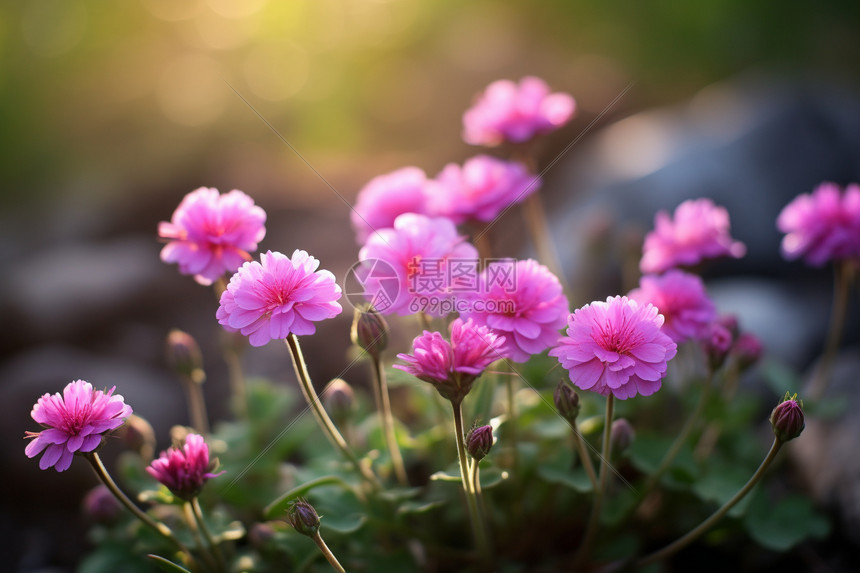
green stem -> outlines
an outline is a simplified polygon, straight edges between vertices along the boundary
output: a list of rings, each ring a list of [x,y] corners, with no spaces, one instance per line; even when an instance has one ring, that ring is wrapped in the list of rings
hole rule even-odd
[[[394,425],[394,418],[392,413],[388,388],[385,373],[378,354],[372,357],[375,378],[374,393],[381,426],[398,483],[403,486],[408,486],[408,480],[402,455],[397,442]]]
[[[611,427],[614,415],[614,395],[610,393],[607,397],[600,470],[599,471],[598,486],[595,492],[595,497],[584,537],[573,565],[573,570],[579,570],[581,564],[589,559],[599,526],[600,515],[602,508],[603,498],[606,492],[606,482],[609,471],[611,452]]]
[[[203,536],[218,565],[217,569],[220,571],[227,571],[226,561],[218,543],[216,543],[209,530],[203,517],[202,509],[199,503],[199,499],[195,496],[191,502],[193,513]]]
[[[362,464],[351,450],[342,436],[328,415],[315,391],[296,335],[290,333],[286,341],[303,396],[311,409],[318,423],[329,440],[355,467],[360,474],[374,490],[378,490],[380,485],[376,477],[369,468]]]
[[[479,511],[476,494],[471,479],[468,464],[468,455],[465,448],[464,429],[461,406],[460,402],[451,401],[452,405],[461,478],[466,498],[475,541],[481,558],[485,564],[489,564],[491,559],[490,544],[486,528]]]
[[[97,452],[91,452],[84,455],[93,468],[96,474],[99,478],[117,499],[133,514],[145,524],[157,532],[161,535],[187,556],[192,563],[194,559],[190,551],[182,542],[177,539],[171,529],[166,525],[153,519],[141,510],[122,492],[109,474],[101,460]]]
[[[587,474],[595,492],[598,488],[598,481],[593,464],[586,448],[584,439],[578,430],[574,423],[572,426],[572,432],[575,445]]]
[[[698,526],[674,542],[636,562],[636,567],[639,568],[664,559],[679,551],[691,543],[707,531],[741,500],[759,481],[777,454],[782,444],[780,440],[775,438],[769,452],[757,470],[747,483],[726,503]]]
[[[202,390],[202,384],[197,381],[190,376],[183,376],[183,385],[186,390],[186,394],[188,402],[189,414],[192,426],[197,432],[204,436],[209,433],[209,427],[207,411]]]
[[[339,573],[345,573],[345,570],[323,540],[318,531],[311,537],[333,568]]]
[[[185,516],[185,520],[193,536],[198,550],[205,560],[208,566],[214,571],[218,569],[217,564],[212,555],[205,545],[200,533],[191,503],[186,501],[183,505],[183,511]]]
[[[514,475],[517,475],[516,472],[519,462],[518,445],[518,436],[517,411],[515,397],[515,387],[514,389],[515,380],[513,376],[508,376],[505,381],[506,387],[506,394],[508,405],[508,438],[512,452],[511,465]],[[504,364],[509,371],[512,368],[509,362],[505,359]]]
[[[834,270],[834,289],[829,331],[822,358],[806,395],[812,400],[817,400],[823,395],[829,384],[832,369],[841,340],[847,311],[850,288],[850,273],[846,263],[836,263]]]
[[[710,395],[710,391],[714,374],[712,370],[709,369],[708,377],[701,391],[698,403],[691,414],[670,448],[664,456],[658,468],[649,478],[639,495],[640,501],[645,498],[656,485],[675,459],[688,439],[691,433],[699,423],[706,404]]]

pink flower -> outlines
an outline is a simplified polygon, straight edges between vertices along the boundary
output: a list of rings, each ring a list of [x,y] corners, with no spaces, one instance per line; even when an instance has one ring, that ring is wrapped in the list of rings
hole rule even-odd
[[[303,250],[296,250],[290,259],[281,253],[269,251],[261,257],[261,262],[247,262],[234,274],[222,295],[216,317],[221,325],[231,331],[238,331],[248,337],[252,346],[263,346],[271,340],[288,338],[289,334],[303,335],[312,334],[316,331],[313,322],[335,317],[343,310],[336,301],[341,297],[341,289],[332,273],[326,270],[317,270],[320,262]]]
[[[477,251],[463,236],[459,235],[453,222],[446,218],[432,218],[424,215],[407,213],[397,217],[393,228],[383,229],[371,235],[359,254],[359,259],[367,268],[369,273],[364,282],[364,293],[380,313],[404,315],[421,311],[436,316],[446,314],[445,309],[439,302],[448,299],[463,279],[474,282],[477,276]],[[466,277],[458,277],[461,270]],[[385,272],[378,271],[382,267],[386,268]]]
[[[517,143],[526,141],[538,134],[553,131],[568,122],[575,112],[575,102],[570,95],[563,93],[549,93],[549,88],[543,80],[535,77],[525,77],[517,84],[508,80],[501,80],[491,83],[483,93],[479,95],[475,104],[463,114],[463,138],[465,142],[474,145],[494,146],[505,141]]]
[[[221,196],[215,188],[200,188],[185,196],[173,214],[170,222],[160,222],[158,231],[159,237],[168,240],[161,252],[161,259],[167,263],[178,263],[181,274],[193,275],[199,284],[209,285],[227,272],[233,273],[243,262],[251,259],[250,252],[254,252],[265,235],[266,214],[250,197],[241,191],[234,190]]]
[[[523,200],[538,189],[541,183],[540,177],[531,175],[523,165],[517,162],[505,161],[485,155],[479,155],[466,161],[461,168],[458,164],[448,164],[430,185],[427,196],[428,210],[432,214],[448,217],[456,223],[472,220],[487,222],[495,218],[509,206]]]
[[[70,467],[75,452],[91,452],[101,444],[103,434],[121,426],[132,413],[132,408],[125,404],[122,396],[113,394],[115,387],[107,391],[94,391],[91,384],[81,379],[70,383],[65,387],[62,396],[58,393],[51,395],[46,393],[37,401],[31,412],[32,418],[47,429],[40,432],[26,432],[26,438],[35,438],[26,446],[25,453],[30,459],[45,450],[39,464],[41,469],[47,469],[53,466],[60,473]]]
[[[425,189],[427,181],[424,171],[416,167],[406,167],[374,178],[359,191],[356,204],[351,214],[351,221],[356,233],[358,243],[364,243],[370,234],[376,231],[392,227],[397,216],[406,213],[426,213]]]
[[[164,485],[176,496],[189,501],[200,492],[207,480],[221,475],[225,472],[212,473],[218,462],[210,463],[209,449],[202,436],[195,434],[188,434],[185,439],[183,447],[172,447],[162,452],[159,458],[154,461],[145,469],[150,475]]]
[[[564,294],[559,279],[544,266],[531,259],[518,261],[508,260],[492,261],[482,272],[479,279],[479,295],[472,298],[469,310],[460,313],[463,318],[469,318],[479,325],[485,325],[497,334],[504,335],[505,341],[501,353],[516,362],[526,362],[530,356],[541,352],[555,343],[569,313],[568,301]]]
[[[673,269],[661,276],[647,275],[640,278],[640,287],[631,291],[628,296],[641,304],[649,303],[657,307],[659,313],[663,315],[665,321],[661,330],[678,344],[690,339],[703,340],[709,336],[710,326],[717,318],[716,307],[707,295],[703,281],[696,275]]]
[[[492,362],[503,357],[500,350],[505,338],[492,333],[487,327],[457,318],[450,325],[450,343],[438,332],[425,331],[413,340],[413,351],[412,355],[401,353],[396,356],[407,364],[395,364],[394,367],[407,372],[426,382],[431,383],[444,398],[459,403],[469,392],[473,383]]]
[[[640,304],[626,297],[608,297],[606,302],[593,302],[577,310],[568,317],[567,336],[559,339],[558,345],[548,353],[557,357],[562,366],[568,370],[570,379],[577,387],[606,395],[612,394],[620,400],[638,395],[649,396],[661,388],[661,380],[667,371],[667,363],[677,353],[677,346],[661,329],[663,318],[652,304]]]
[[[821,183],[811,194],[802,194],[787,205],[778,216],[777,223],[779,230],[787,234],[782,241],[781,249],[784,257],[791,260],[803,257],[809,265],[820,266],[831,260],[860,259],[860,184],[851,184],[846,187],[843,193],[835,183]]]
[[[728,212],[722,207],[717,207],[710,199],[702,198],[695,200],[687,200],[680,204],[674,212],[674,220],[664,211],[658,212],[655,218],[655,229],[646,235],[640,267],[642,273],[660,273],[673,267],[694,265],[705,259],[726,256],[741,258],[746,252],[745,244],[733,240],[729,233],[730,225]]]

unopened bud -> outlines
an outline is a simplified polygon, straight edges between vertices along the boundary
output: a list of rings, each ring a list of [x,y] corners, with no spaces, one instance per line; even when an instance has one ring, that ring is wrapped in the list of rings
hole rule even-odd
[[[311,504],[304,500],[299,499],[290,503],[287,512],[287,520],[298,533],[309,537],[313,537],[317,534],[320,524],[320,519],[317,513]]]
[[[624,418],[620,418],[613,421],[610,432],[610,439],[613,451],[619,454],[628,449],[635,439],[635,431],[631,424]]]
[[[717,324],[727,329],[731,334],[733,339],[737,339],[739,335],[740,331],[739,322],[737,316],[732,314],[721,315],[717,320]]]
[[[260,549],[264,547],[276,536],[276,532],[273,526],[266,522],[259,522],[252,525],[248,533],[248,537],[251,543],[255,548]]]
[[[469,454],[474,460],[479,461],[485,457],[490,451],[494,443],[492,427],[488,425],[474,427],[466,437],[466,449]]]
[[[743,372],[757,363],[763,354],[763,346],[760,340],[754,335],[744,331],[737,339],[732,349],[732,353],[737,363],[739,371]]]
[[[355,394],[351,387],[347,382],[340,378],[334,378],[328,385],[323,393],[323,397],[326,408],[334,420],[341,421],[347,420],[351,415],[355,404]]]
[[[352,342],[367,352],[373,358],[378,359],[383,351],[388,347],[388,341],[389,327],[384,317],[371,306],[369,305],[360,308],[356,307],[351,332]]]
[[[706,339],[702,340],[702,345],[708,360],[708,364],[711,371],[715,371],[723,365],[728,354],[732,347],[733,340],[731,332],[727,328],[717,323],[713,323],[710,328]]]
[[[137,451],[144,463],[149,463],[153,458],[155,454],[156,442],[155,432],[151,424],[145,419],[135,414],[133,414],[126,419],[125,424],[118,429],[117,434],[130,450]]]
[[[804,415],[802,409],[802,401],[797,400],[797,394],[790,396],[787,391],[781,403],[776,406],[772,412],[770,418],[774,433],[777,439],[782,442],[787,442],[799,436],[805,427]]]
[[[83,509],[87,516],[97,523],[108,524],[115,522],[119,517],[123,510],[119,502],[105,485],[98,485],[89,491],[85,496],[83,500]]]
[[[199,346],[193,337],[184,331],[173,329],[167,337],[167,359],[170,366],[181,376],[197,383],[203,383],[205,379],[205,374],[202,363],[202,355]]]
[[[581,408],[579,395],[575,391],[563,378],[559,383],[554,393],[554,403],[556,408],[560,415],[566,419],[570,424],[574,424]]]

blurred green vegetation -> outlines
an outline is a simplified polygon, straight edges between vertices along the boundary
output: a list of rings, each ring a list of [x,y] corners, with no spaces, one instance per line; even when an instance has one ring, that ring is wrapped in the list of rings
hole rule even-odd
[[[459,118],[472,96],[494,78],[542,75],[552,87],[571,92],[579,102],[581,123],[568,127],[573,135],[631,81],[637,84],[616,112],[623,115],[647,106],[683,100],[708,84],[747,70],[854,83],[860,59],[860,2],[845,0],[817,3],[716,0],[708,2],[481,1],[347,0],[135,0],[119,3],[54,0],[15,0],[0,4],[0,160],[3,208],[62,195],[96,198],[178,187],[174,194],[198,185],[225,181],[237,186],[254,184],[302,204],[334,201],[331,194],[313,192],[320,184],[229,88],[234,87],[323,173],[342,187],[348,197],[375,173],[413,162],[434,173],[447,160],[458,160],[470,152],[459,138]]]

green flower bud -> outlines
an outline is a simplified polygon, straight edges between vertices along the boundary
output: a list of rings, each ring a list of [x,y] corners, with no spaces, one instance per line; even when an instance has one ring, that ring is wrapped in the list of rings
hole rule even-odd
[[[352,342],[370,354],[373,358],[378,359],[383,351],[388,347],[389,326],[383,316],[374,309],[370,304],[365,307],[355,309],[351,332]]]
[[[566,419],[569,423],[573,425],[581,409],[580,399],[578,395],[575,391],[563,378],[559,383],[554,393],[554,403],[556,408],[560,415]]]

